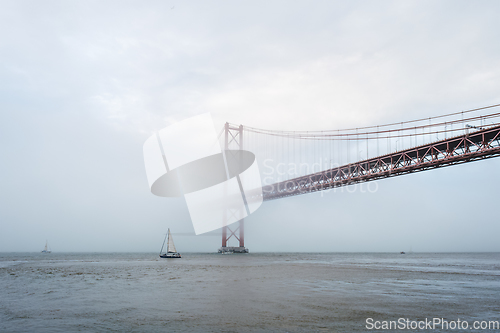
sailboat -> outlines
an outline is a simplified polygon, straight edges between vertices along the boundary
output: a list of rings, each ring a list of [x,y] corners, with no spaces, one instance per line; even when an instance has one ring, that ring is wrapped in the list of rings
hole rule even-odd
[[[160,258],[181,258],[181,254],[177,253],[173,240],[171,232],[170,234],[170,229],[168,229],[168,233],[165,237],[162,247],[159,254]],[[166,250],[166,252],[164,252],[165,242],[168,238]]]
[[[48,242],[47,240],[44,248],[41,252],[42,253],[51,253],[51,251],[49,247],[48,246]]]

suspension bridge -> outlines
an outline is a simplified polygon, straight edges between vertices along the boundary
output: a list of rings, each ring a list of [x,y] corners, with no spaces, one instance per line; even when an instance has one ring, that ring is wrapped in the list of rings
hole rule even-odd
[[[374,126],[334,130],[314,131],[276,131],[226,123],[219,137],[225,150],[247,150],[254,154],[261,171],[262,191],[263,200],[267,201],[392,177],[500,156],[500,104],[426,118]],[[247,252],[244,243],[244,219],[235,224],[222,228],[222,247],[218,252]],[[233,236],[239,246],[228,246],[229,241]]]

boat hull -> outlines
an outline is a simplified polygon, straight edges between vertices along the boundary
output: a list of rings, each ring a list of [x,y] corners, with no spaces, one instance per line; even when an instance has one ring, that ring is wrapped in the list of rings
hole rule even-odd
[[[159,254],[160,258],[181,258],[181,255],[178,253],[169,253],[165,254]]]

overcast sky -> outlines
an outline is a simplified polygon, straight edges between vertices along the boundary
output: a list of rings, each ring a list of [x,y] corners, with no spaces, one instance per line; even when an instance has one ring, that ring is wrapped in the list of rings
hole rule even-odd
[[[159,251],[166,231],[170,226],[179,252],[216,251],[221,242],[219,234],[195,237],[184,200],[155,197],[149,192],[141,147],[152,132],[176,121],[210,111],[220,127],[224,121],[261,128],[296,130],[321,130],[381,124],[437,115],[500,103],[500,2],[494,1],[160,1],[24,1],[0,1],[0,251],[41,251],[47,238],[53,251]],[[378,181],[377,193],[332,191],[267,202],[246,221],[246,246],[252,251],[404,251],[500,251],[498,205],[500,158]]]

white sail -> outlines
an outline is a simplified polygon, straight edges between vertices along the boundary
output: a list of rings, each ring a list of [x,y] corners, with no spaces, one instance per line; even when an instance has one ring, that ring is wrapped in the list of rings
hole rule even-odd
[[[168,234],[167,251],[169,253],[175,253],[177,252],[173,241],[172,234],[171,235],[169,228],[168,230]]]
[[[47,240],[44,248],[45,249],[40,252],[44,253],[51,253],[51,251],[48,245],[48,241]]]

